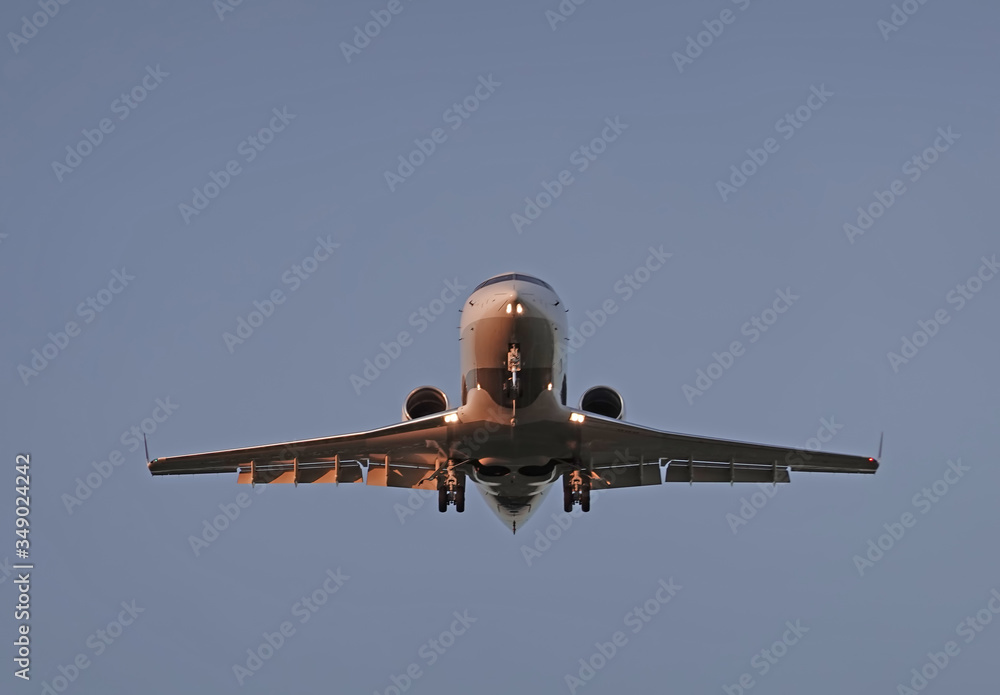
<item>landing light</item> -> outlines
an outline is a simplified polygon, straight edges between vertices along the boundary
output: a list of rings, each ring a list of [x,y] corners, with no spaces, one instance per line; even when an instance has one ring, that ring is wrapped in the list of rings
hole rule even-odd
[[[449,423],[458,421],[458,417],[457,413],[451,413],[444,416],[444,421]]]
[[[552,383],[550,381],[547,386],[547,390],[551,391],[553,387]]]
[[[584,414],[573,412],[570,416],[570,421],[573,422],[580,423],[584,422],[585,418]]]
[[[516,312],[519,314],[523,313],[523,308],[521,304],[519,302],[516,306]]]
[[[506,313],[510,314],[512,311],[512,307],[511,303],[508,303],[506,306]]]

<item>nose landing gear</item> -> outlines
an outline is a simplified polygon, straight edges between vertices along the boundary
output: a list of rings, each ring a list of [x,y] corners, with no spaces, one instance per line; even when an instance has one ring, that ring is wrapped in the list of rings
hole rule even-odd
[[[591,488],[590,479],[585,476],[579,470],[564,474],[563,481],[564,512],[571,513],[575,504],[579,503],[581,510],[586,513],[590,511],[590,494]]]
[[[516,400],[521,394],[521,384],[519,378],[519,373],[521,370],[521,357],[518,343],[510,343],[507,358],[507,368],[508,376],[503,385],[503,393],[511,402],[512,413],[511,424],[516,424]]]

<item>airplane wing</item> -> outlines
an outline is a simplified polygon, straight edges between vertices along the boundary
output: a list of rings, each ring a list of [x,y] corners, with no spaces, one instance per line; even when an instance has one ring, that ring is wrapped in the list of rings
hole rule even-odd
[[[661,483],[659,468],[661,460],[667,462],[665,482],[789,482],[789,470],[834,473],[875,473],[879,464],[874,458],[766,445],[667,432],[657,430],[588,413],[584,422],[580,423],[581,463],[591,463],[592,489],[601,489]]]
[[[436,489],[436,481],[424,479],[435,470],[437,463],[447,460],[447,443],[454,440],[449,434],[450,425],[443,418],[450,413],[438,413],[370,431],[251,447],[177,456],[156,458],[148,462],[148,467],[153,476],[237,472],[239,483],[342,483],[362,481],[361,462],[371,465],[366,484],[396,487]]]
[[[251,447],[152,459],[147,465],[154,476],[212,473],[238,473],[238,483],[343,483],[364,481],[369,485],[436,490],[435,470],[454,456],[456,445],[475,423],[458,423],[453,410],[364,432]],[[665,482],[789,482],[789,470],[844,473],[874,473],[879,466],[874,458],[796,449],[665,432],[588,413],[584,422],[576,424],[575,442],[566,441],[581,465],[589,470],[593,490],[664,483],[660,468],[662,461],[667,463]],[[362,475],[362,464],[369,468],[367,478]]]

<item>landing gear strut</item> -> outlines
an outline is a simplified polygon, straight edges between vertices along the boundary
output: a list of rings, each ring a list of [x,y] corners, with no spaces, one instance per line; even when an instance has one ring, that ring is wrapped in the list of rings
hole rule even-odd
[[[519,374],[522,368],[520,351],[518,343],[510,343],[507,358],[507,370],[508,376],[503,385],[503,392],[505,397],[511,401],[511,408],[512,412],[511,425],[516,424],[516,418],[517,400],[520,395],[522,390],[519,378]]]
[[[458,513],[464,512],[465,508],[465,475],[455,475],[453,472],[448,475],[446,479],[439,482],[438,491],[438,506],[439,512],[446,512],[449,504],[454,504],[455,508]]]
[[[565,513],[571,513],[575,504],[579,502],[581,510],[586,513],[590,511],[590,495],[591,487],[589,478],[587,478],[579,471],[575,471],[563,475],[563,504]]]

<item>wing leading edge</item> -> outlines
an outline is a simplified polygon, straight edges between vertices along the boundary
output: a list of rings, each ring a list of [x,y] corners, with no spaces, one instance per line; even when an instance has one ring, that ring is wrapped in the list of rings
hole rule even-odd
[[[655,478],[646,469],[665,461],[667,465],[665,482],[789,482],[789,471],[874,474],[879,467],[876,458],[782,447],[660,431],[587,413],[585,422],[580,423],[582,447],[593,463],[595,489],[660,483],[658,474]]]
[[[424,479],[435,468],[437,460],[448,459],[441,444],[449,440],[448,427],[443,417],[445,412],[369,431],[266,445],[151,459],[147,464],[152,475],[179,475],[239,472],[239,483],[333,483],[362,481],[361,462],[372,463],[367,484],[397,487],[428,487]]]

